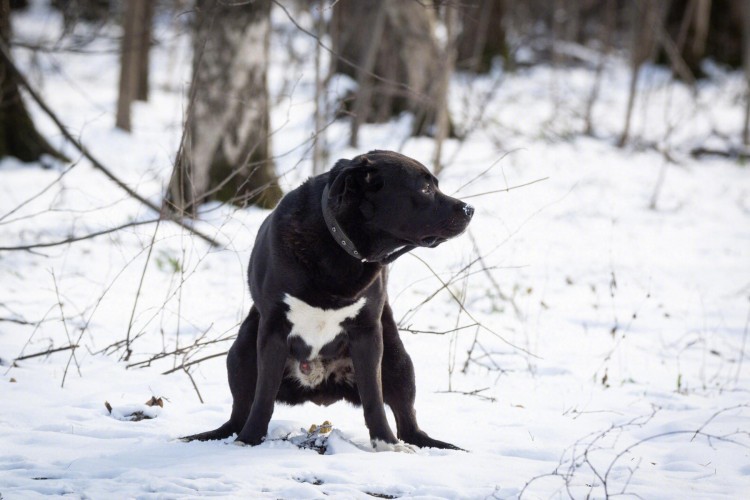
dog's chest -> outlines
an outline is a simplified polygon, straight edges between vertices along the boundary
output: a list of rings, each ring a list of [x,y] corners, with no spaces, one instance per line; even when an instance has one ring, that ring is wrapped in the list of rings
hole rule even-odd
[[[287,314],[287,319],[292,325],[290,336],[297,336],[311,348],[309,359],[315,359],[323,347],[335,339],[342,331],[342,324],[345,320],[356,318],[367,300],[363,297],[350,305],[339,309],[323,309],[312,306],[297,298],[287,294],[283,300],[289,307]]]

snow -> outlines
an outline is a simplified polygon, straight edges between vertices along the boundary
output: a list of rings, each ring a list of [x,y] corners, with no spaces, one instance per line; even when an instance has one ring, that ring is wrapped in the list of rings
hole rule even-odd
[[[740,498],[750,489],[750,359],[746,359],[750,297],[750,179],[746,165],[730,159],[690,157],[690,148],[738,143],[742,124],[742,76],[715,68],[696,96],[658,68],[644,70],[632,129],[633,145],[622,150],[613,146],[622,127],[629,77],[625,60],[610,61],[594,113],[595,137],[582,136],[582,110],[593,83],[593,70],[540,67],[473,79],[456,75],[451,103],[459,125],[468,129],[480,115],[482,123],[462,142],[449,140],[444,149],[448,165],[440,177],[443,191],[461,197],[546,180],[510,191],[469,198],[477,210],[468,233],[433,250],[419,250],[393,263],[389,291],[396,318],[404,329],[448,334],[401,333],[416,366],[418,422],[430,435],[470,451],[418,450],[414,453],[371,452],[361,409],[347,405],[276,407],[266,442],[256,447],[234,446],[232,441],[183,443],[178,437],[218,427],[228,416],[232,405],[221,356],[190,366],[190,379],[180,364],[225,351],[250,305],[244,274],[256,231],[268,211],[207,205],[197,226],[225,244],[216,250],[170,222],[141,225],[72,244],[27,251],[0,251],[0,496],[11,499],[64,495],[89,498],[180,498],[197,496],[271,498],[371,497],[492,498],[602,497],[622,492],[646,498]],[[152,65],[155,83],[151,101],[135,105],[132,135],[113,129],[118,70],[115,41],[103,36],[92,44],[93,54],[31,52],[19,47],[13,53],[52,107],[96,157],[147,198],[159,202],[180,138],[190,61],[187,27],[169,19],[158,22]],[[73,166],[0,162],[0,247],[52,241],[155,217],[78,156],[36,106],[30,106],[40,130],[74,160]],[[282,36],[274,38],[271,72],[273,146],[285,191],[299,184],[311,171],[313,41],[290,28],[282,14],[274,12],[275,29],[294,39],[295,58]],[[332,161],[371,149],[394,149],[427,163],[434,149],[430,138],[406,139],[408,116],[388,124],[362,127],[358,151],[347,147],[347,122],[336,122],[327,129]],[[12,18],[18,39],[56,43],[61,21],[54,13],[37,6]],[[334,424],[326,455],[301,449],[280,438],[328,419]],[[215,339],[187,357],[179,354],[128,368],[159,353]],[[345,93],[352,82],[338,77],[329,86],[331,100]],[[13,359],[72,344],[80,348],[18,361]],[[122,419],[138,409],[155,417],[133,422]],[[164,398],[164,408],[143,406],[153,396]],[[121,341],[130,336],[132,353],[128,359]],[[464,187],[506,153],[484,176]],[[664,182],[650,208],[660,174]]]

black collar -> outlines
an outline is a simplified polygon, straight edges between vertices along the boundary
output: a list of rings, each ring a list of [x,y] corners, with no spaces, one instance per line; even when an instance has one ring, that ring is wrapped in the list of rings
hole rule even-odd
[[[397,258],[415,248],[415,246],[407,245],[387,255],[382,259],[378,261],[374,260],[369,260],[363,257],[354,244],[341,227],[332,211],[328,205],[328,199],[329,187],[327,184],[323,189],[321,201],[322,213],[328,230],[331,235],[338,245],[354,258],[363,262],[376,262],[385,265],[392,263]]]
[[[351,256],[363,262],[367,262],[367,259],[363,258],[353,243],[338,223],[328,204],[328,200],[329,186],[327,185],[323,188],[321,203],[323,216],[328,230],[336,242]]]

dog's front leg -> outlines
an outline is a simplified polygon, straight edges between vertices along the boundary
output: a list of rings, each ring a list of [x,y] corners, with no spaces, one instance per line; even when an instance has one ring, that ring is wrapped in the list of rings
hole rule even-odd
[[[378,440],[390,444],[394,444],[398,442],[387,421],[384,406],[381,376],[381,366],[383,351],[382,328],[379,323],[366,329],[360,329],[349,332],[350,344],[350,351],[354,368],[355,378],[363,409],[366,424],[374,446]]]
[[[282,380],[288,348],[285,340],[287,332],[283,332],[282,322],[265,321],[261,318],[257,342],[257,363],[258,373],[254,398],[249,416],[236,440],[251,445],[260,444],[267,432],[269,423],[274,409],[274,404]]]

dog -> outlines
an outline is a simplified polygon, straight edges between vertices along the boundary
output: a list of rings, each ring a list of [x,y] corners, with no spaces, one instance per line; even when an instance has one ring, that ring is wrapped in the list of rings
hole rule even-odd
[[[311,178],[285,196],[259,228],[248,269],[249,286],[254,303],[227,355],[227,371],[233,402],[230,419],[218,429],[182,438],[186,441],[224,439],[236,433],[239,442],[255,446],[264,440],[276,401],[293,405],[309,401],[326,406],[342,399],[362,406],[372,445],[376,448],[400,445],[399,440],[418,447],[461,449],[449,443],[434,439],[419,428],[414,407],[416,389],[413,364],[400,339],[386,292],[388,264],[417,247],[433,248],[465,231],[473,215],[474,207],[440,192],[437,179],[420,162],[395,152],[375,150],[348,160],[339,160],[329,172]],[[387,422],[384,403],[393,411],[397,427],[396,436]]]

